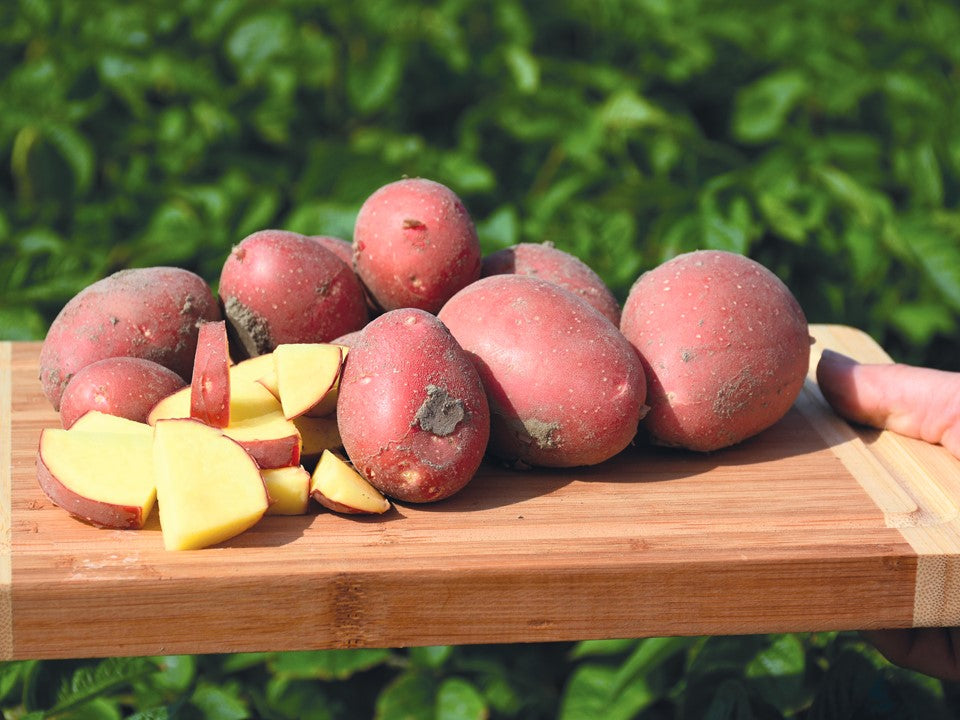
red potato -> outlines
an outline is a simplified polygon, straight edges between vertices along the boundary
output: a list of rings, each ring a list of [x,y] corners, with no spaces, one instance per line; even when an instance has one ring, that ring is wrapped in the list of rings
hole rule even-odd
[[[66,386],[60,401],[60,416],[62,427],[69,428],[85,413],[94,410],[140,422],[146,423],[149,412],[160,400],[185,386],[185,381],[175,372],[154,362],[142,358],[124,357],[112,357],[94,362],[80,369]]]
[[[580,296],[618,326],[620,321],[620,307],[614,295],[597,273],[577,257],[559,249],[549,242],[539,243],[522,243],[495,252],[483,258],[481,272],[482,277],[500,274],[516,274],[533,276],[555,283]]]
[[[368,318],[364,289],[353,270],[322,244],[296,233],[277,230],[263,230],[248,236],[236,246],[226,260],[221,273],[219,291],[231,339],[231,346],[238,358],[250,357],[271,352],[278,344],[325,342],[363,326]]]
[[[435,313],[454,293],[480,277],[481,252],[474,224],[462,202],[448,187],[430,180],[415,178],[402,180],[380,187],[362,205],[356,221],[353,241],[355,270],[377,304],[384,310],[413,307]]]
[[[647,403],[652,407],[642,424],[655,443],[709,452],[740,442],[775,424],[790,408],[801,390],[808,370],[811,341],[804,313],[787,287],[768,269],[745,256],[719,251],[698,251],[681,255],[642,275],[635,283],[624,306],[621,330],[641,355],[649,383]]]
[[[530,466],[569,467],[601,463],[626,448],[633,439],[645,408],[645,380],[639,357],[617,328],[583,299],[553,283],[526,275],[496,275],[482,279],[459,292],[440,310],[439,317],[474,361],[485,387],[491,411],[490,451],[504,460]]]
[[[389,497],[408,502],[429,502],[446,498],[463,488],[473,477],[483,457],[489,436],[489,412],[482,384],[471,361],[436,317],[422,310],[409,308],[391,311],[370,322],[348,354],[340,382],[337,415],[343,447],[357,470],[375,487]]]
[[[213,427],[224,428],[230,424],[230,362],[225,321],[201,323],[191,384],[190,401],[190,416]]]
[[[87,365],[104,358],[124,356],[148,359],[172,370],[186,380],[191,377],[199,321],[220,319],[219,309],[208,285],[197,275],[184,269],[168,267],[153,267],[123,270],[96,282],[81,291],[66,304],[52,323],[42,346],[40,358],[40,380],[45,394],[55,409],[59,410],[63,392],[73,375]]]
[[[343,239],[331,236],[317,235],[312,236],[308,236],[308,238],[318,243],[327,249],[331,251],[346,264],[352,268],[353,258],[353,247],[351,243]]]

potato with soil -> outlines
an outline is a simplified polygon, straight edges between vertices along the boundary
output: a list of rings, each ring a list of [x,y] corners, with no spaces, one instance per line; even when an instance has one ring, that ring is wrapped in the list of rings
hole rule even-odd
[[[353,270],[334,253],[319,242],[297,233],[278,230],[263,230],[251,234],[234,247],[223,266],[220,279],[219,293],[231,340],[231,348],[237,359],[269,353],[279,344],[324,342],[362,327],[369,318],[363,288]]]
[[[197,275],[184,269],[169,267],[152,267],[123,270],[98,281],[81,291],[66,304],[52,323],[42,346],[40,358],[40,380],[45,394],[57,411],[60,407],[62,394],[73,376],[85,366],[102,359],[119,356],[144,358],[170,369],[186,380],[191,375],[200,321],[220,319],[219,309],[208,284]]]
[[[621,330],[640,353],[648,379],[648,413],[642,425],[655,443],[701,451],[711,451],[738,443],[771,426],[787,413],[801,390],[809,367],[810,341],[805,314],[790,291],[777,276],[757,262],[735,253],[702,250],[681,255],[642,275],[633,286],[624,305]]]
[[[568,467],[601,463],[626,448],[633,439],[645,408],[645,379],[636,351],[609,320],[584,300],[554,283],[525,275],[496,275],[479,280],[456,294],[442,309],[438,316],[474,361],[485,387],[491,412],[490,452],[508,461],[531,466]]]
[[[614,295],[597,273],[577,257],[559,249],[549,242],[539,243],[522,243],[491,253],[482,259],[481,277],[499,274],[517,274],[534,276],[557,284],[581,297],[596,308],[615,325],[620,326],[620,307]]]
[[[420,309],[408,308],[388,312],[371,322],[350,349],[340,382],[337,415],[343,447],[355,467],[372,485],[389,497],[407,502],[430,502],[446,498],[463,488],[474,475],[484,455],[489,435],[489,412],[483,388],[472,362],[436,317]]]
[[[90,411],[96,411],[129,419],[137,422],[146,423],[148,414],[157,402],[185,386],[185,381],[176,372],[146,359],[121,356],[99,360],[84,367],[75,374],[65,389],[61,397],[59,412],[62,426],[69,429],[77,419]]]
[[[354,251],[354,268],[376,303],[384,310],[413,307],[434,313],[457,291],[479,278],[481,261],[480,246],[472,219],[458,196],[446,186],[430,180],[411,177],[380,187],[362,205],[356,221],[353,241]]]

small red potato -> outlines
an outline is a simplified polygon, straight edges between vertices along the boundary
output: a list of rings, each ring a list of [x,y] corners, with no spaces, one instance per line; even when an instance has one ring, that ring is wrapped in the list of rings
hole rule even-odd
[[[186,380],[191,377],[198,331],[198,321],[220,319],[219,309],[208,285],[197,275],[184,269],[169,267],[154,267],[123,270],[96,282],[81,291],[66,304],[52,323],[42,346],[40,358],[40,380],[45,394],[55,409],[59,410],[63,391],[74,374],[87,365],[104,358],[126,356],[148,359],[172,370]]]
[[[481,252],[473,221],[458,196],[446,186],[430,180],[413,178],[398,181],[379,188],[362,205],[357,218],[354,233],[354,268],[376,303],[384,310],[413,307],[435,313],[458,290],[480,277]]]
[[[185,380],[171,370],[149,360],[121,356],[96,361],[80,369],[67,385],[61,397],[59,412],[62,426],[68,428],[88,411],[96,411],[125,418],[146,424],[149,412],[160,400],[185,386]]]
[[[369,317],[363,288],[352,269],[322,244],[300,234],[278,230],[261,230],[247,237],[234,248],[224,263],[220,278],[219,292],[231,339],[231,347],[237,358],[251,357],[271,352],[278,344],[325,342],[363,326]]]
[[[555,283],[580,296],[618,326],[620,321],[620,307],[614,295],[597,273],[577,257],[557,248],[550,242],[538,243],[522,243],[494,252],[482,259],[481,277],[499,274],[517,274],[534,276]]]
[[[810,339],[805,315],[791,292],[776,275],[757,262],[735,253],[702,250],[681,255],[642,275],[633,286],[624,305],[621,330],[640,353],[648,379],[648,413],[642,424],[654,443],[700,451],[711,451],[738,443],[771,426],[787,413],[801,390],[809,367]]]
[[[584,300],[554,283],[524,275],[496,275],[479,280],[458,293],[440,310],[439,317],[475,363],[485,387],[491,411],[490,452],[508,461],[530,466],[565,467],[598,464],[623,450],[633,439],[645,408],[645,379],[636,351],[609,320]]]
[[[484,455],[489,435],[489,412],[483,387],[471,361],[436,317],[420,309],[408,308],[391,311],[370,322],[347,356],[340,382],[337,415],[343,447],[355,467],[372,485],[389,497],[408,502],[429,502],[446,498],[463,488],[474,475]]]

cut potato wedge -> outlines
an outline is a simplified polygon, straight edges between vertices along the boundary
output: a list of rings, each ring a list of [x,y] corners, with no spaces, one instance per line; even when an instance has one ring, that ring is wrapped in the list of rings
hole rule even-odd
[[[260,469],[241,445],[217,429],[192,419],[165,419],[157,422],[154,433],[153,459],[164,546],[169,550],[187,550],[204,548],[232,538],[254,525],[266,512],[269,500]]]
[[[309,504],[311,475],[306,469],[299,465],[287,467],[268,469],[261,472],[271,502],[266,514],[271,515],[301,515],[307,512]]]
[[[97,526],[127,529],[141,529],[155,504],[156,492],[152,461],[153,432],[89,432],[72,428],[68,430],[44,429],[41,433],[37,458],[37,476],[40,487],[53,502],[71,514]]]
[[[325,450],[313,473],[311,481],[311,496],[319,503],[325,507],[336,512],[350,514],[382,514],[392,506],[385,497],[345,461],[329,450]]]
[[[230,415],[230,363],[225,321],[205,322],[200,325],[190,390],[190,416],[213,427],[224,428],[229,425]]]

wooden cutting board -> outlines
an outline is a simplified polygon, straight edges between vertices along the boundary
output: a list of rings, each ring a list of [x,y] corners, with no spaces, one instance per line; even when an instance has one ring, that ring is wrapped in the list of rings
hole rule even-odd
[[[706,455],[636,446],[598,467],[559,471],[514,471],[487,464],[467,489],[436,506],[399,505],[384,518],[343,517],[318,509],[305,517],[267,517],[256,528],[221,546],[195,552],[165,552],[156,519],[143,532],[96,529],[73,519],[45,498],[35,480],[35,453],[40,428],[59,425],[36,380],[39,344],[0,343],[0,659],[70,657],[540,641],[692,634],[727,634],[960,624],[960,536],[956,510],[960,501],[960,463],[942,449],[882,432],[855,429],[831,413],[811,378],[790,413],[772,429],[736,447]],[[867,361],[889,362],[887,355],[863,333],[848,327],[813,325],[813,368],[824,346]]]

